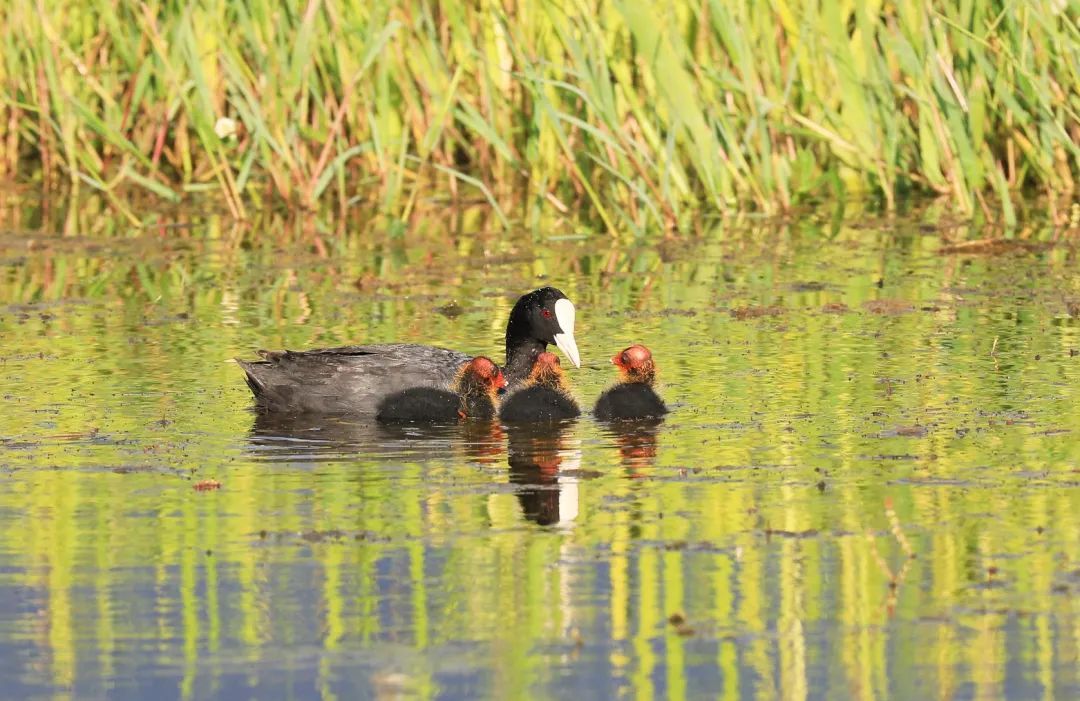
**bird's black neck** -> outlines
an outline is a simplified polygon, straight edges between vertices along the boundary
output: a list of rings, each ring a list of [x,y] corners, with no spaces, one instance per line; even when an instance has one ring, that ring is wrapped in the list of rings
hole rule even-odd
[[[506,362],[503,370],[508,384],[512,386],[521,384],[528,376],[532,368],[533,362],[537,355],[547,349],[547,344],[534,338],[511,338],[508,332],[506,348]]]

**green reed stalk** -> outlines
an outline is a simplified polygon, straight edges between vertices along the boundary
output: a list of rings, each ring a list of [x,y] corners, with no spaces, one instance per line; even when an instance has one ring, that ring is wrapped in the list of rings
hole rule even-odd
[[[216,191],[236,218],[278,201],[308,209],[373,202],[386,215],[405,218],[432,191],[488,201],[502,221],[548,221],[564,215],[611,232],[677,231],[700,213],[753,209],[775,213],[827,194],[878,196],[887,207],[914,193],[946,196],[958,211],[1012,222],[1015,201],[1024,191],[1059,196],[1074,192],[1080,165],[1080,35],[1076,5],[1065,0],[916,2],[694,0],[676,6],[653,0],[491,0],[474,4],[345,0],[92,2],[24,0],[0,5],[0,174],[100,190],[133,220],[132,188],[172,202],[205,190]]]

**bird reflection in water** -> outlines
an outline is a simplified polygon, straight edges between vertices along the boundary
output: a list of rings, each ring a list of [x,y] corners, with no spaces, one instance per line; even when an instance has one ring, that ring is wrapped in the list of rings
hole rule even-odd
[[[628,477],[639,478],[647,476],[648,469],[654,466],[656,459],[659,428],[664,421],[661,417],[628,421],[615,421],[603,423],[605,432],[612,437],[617,448]]]
[[[249,439],[251,453],[266,461],[324,461],[364,455],[369,456],[426,458],[438,452],[458,452],[477,463],[491,464],[498,461],[506,449],[510,483],[518,486],[516,494],[525,518],[543,526],[572,526],[579,513],[578,483],[581,478],[581,449],[571,432],[576,420],[503,425],[493,421],[471,420],[447,424],[383,424],[361,418],[320,415],[291,415],[267,413],[256,414]],[[632,478],[645,477],[656,462],[658,434],[662,419],[602,422],[603,432],[612,437],[627,475]]]
[[[425,457],[458,447],[466,457],[480,463],[492,463],[499,460],[504,450],[502,429],[497,422],[489,420],[470,420],[448,423],[423,423],[381,424],[368,417],[270,413],[257,413],[249,436],[249,447],[252,452],[266,460],[328,460],[359,455],[370,456],[406,456]]]
[[[571,526],[578,514],[578,476],[581,452],[576,446],[570,448],[569,432],[574,423],[573,419],[565,421],[507,425],[509,478],[512,484],[519,485],[517,496],[527,519],[544,526],[556,525]]]

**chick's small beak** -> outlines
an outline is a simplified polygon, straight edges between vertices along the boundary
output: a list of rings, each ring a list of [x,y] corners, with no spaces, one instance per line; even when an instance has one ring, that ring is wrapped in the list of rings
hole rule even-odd
[[[494,386],[498,389],[505,390],[507,384],[504,376],[501,371],[497,373],[494,379]]]

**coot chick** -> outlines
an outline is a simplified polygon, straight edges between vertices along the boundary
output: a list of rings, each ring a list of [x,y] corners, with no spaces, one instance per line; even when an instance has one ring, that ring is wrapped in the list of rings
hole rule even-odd
[[[669,411],[653,388],[656,370],[649,349],[642,345],[634,344],[611,358],[611,362],[620,369],[620,382],[602,393],[598,399],[594,408],[594,414],[597,419],[608,421],[613,420],[639,419],[660,417]]]
[[[548,351],[537,354],[528,377],[522,387],[503,400],[499,410],[499,417],[508,423],[549,421],[580,416],[580,409],[570,394],[558,357]]]
[[[493,361],[483,356],[477,356],[464,365],[455,379],[452,391],[433,387],[413,387],[391,395],[383,399],[378,408],[376,419],[382,422],[438,422],[455,421],[461,418],[491,419],[495,417],[497,396],[500,391],[505,391],[506,382],[503,374]]]
[[[436,347],[416,344],[381,344],[377,345],[359,345],[304,351],[259,351],[262,361],[236,361],[244,370],[247,383],[255,397],[257,407],[263,411],[296,413],[369,414],[377,412],[379,404],[390,396],[415,387],[450,388],[458,372],[471,357],[467,354]],[[505,337],[506,359],[505,376],[511,388],[524,383],[536,354],[545,351],[549,343],[556,345],[577,368],[581,365],[574,334],[575,307],[559,289],[545,287],[526,294],[518,299],[508,318]]]

